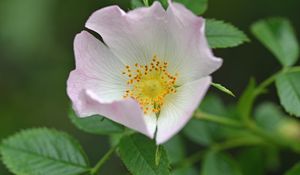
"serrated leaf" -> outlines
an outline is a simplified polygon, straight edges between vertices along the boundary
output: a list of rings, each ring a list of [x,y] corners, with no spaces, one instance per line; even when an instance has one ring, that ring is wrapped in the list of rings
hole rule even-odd
[[[202,15],[206,11],[208,6],[208,2],[207,1],[209,0],[173,0],[174,2],[178,2],[186,6],[186,7],[197,15]]]
[[[202,171],[201,175],[242,175],[242,174],[236,162],[228,156],[226,154],[214,152],[212,152],[212,151],[208,153],[205,158],[202,167]]]
[[[73,110],[70,110],[69,113],[69,117],[74,125],[79,129],[88,133],[95,134],[109,134],[120,133],[124,131],[124,127],[123,126],[112,121],[104,117],[97,115],[87,117],[83,118],[78,117]]]
[[[294,165],[291,169],[287,171],[284,175],[299,175],[300,173],[300,163],[298,163]]]
[[[290,22],[290,21],[284,18],[268,18],[270,19],[261,20],[253,24],[251,27],[252,32],[260,42],[272,52],[278,60],[283,66],[291,66],[296,63],[297,60],[299,56],[299,46],[296,35]]]
[[[211,48],[221,48],[234,47],[249,41],[248,37],[240,30],[236,27],[229,23],[226,23],[222,21],[211,19],[207,19],[206,22],[206,27],[205,31],[208,42]]]
[[[287,73],[279,75],[276,79],[276,83],[277,93],[279,96],[280,102],[281,104],[287,112],[298,117],[300,117],[300,72],[294,72],[292,73]]]
[[[212,86],[229,95],[235,97],[234,93],[224,86],[220,84],[216,83],[211,83]]]
[[[122,138],[120,142],[119,149],[120,156],[125,165],[128,169],[133,175],[166,175],[170,174],[169,169],[169,164],[166,152],[161,145],[159,156],[159,162],[160,163],[156,164],[157,157],[156,159],[157,152],[156,154],[157,147],[154,141],[142,135],[138,134],[133,134],[135,135],[126,136]]]
[[[41,128],[37,129],[31,129],[23,131],[12,136],[4,140],[1,144],[0,150],[2,157],[4,163],[10,171],[16,174],[29,175],[69,175],[80,174],[89,170],[88,159],[87,161],[86,156],[81,147],[73,138],[66,134],[52,129]]]

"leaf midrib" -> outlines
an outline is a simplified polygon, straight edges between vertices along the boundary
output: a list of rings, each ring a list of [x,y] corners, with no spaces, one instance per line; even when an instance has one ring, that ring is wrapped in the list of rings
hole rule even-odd
[[[2,144],[1,146],[10,149],[25,153],[26,154],[32,155],[37,157],[41,157],[47,159],[51,161],[58,162],[71,166],[82,168],[86,170],[88,170],[88,167],[83,165],[72,163],[74,162],[69,162],[51,157],[36,153],[36,152],[26,150],[22,149],[6,144]]]
[[[141,155],[143,156],[139,156],[143,158],[143,159],[152,170],[154,173],[155,174],[157,174],[155,169],[153,169],[155,168],[151,166],[151,162],[150,162],[146,159],[145,159],[143,154],[142,153],[142,152],[137,145],[138,144],[134,141],[135,140],[131,138],[133,144],[140,154]]]

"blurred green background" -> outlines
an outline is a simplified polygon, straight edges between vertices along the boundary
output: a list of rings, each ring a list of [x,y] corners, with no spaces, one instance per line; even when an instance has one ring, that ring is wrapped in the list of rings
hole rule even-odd
[[[26,128],[47,126],[68,132],[79,139],[94,164],[109,147],[107,137],[94,136],[80,132],[71,124],[67,116],[67,112],[69,105],[69,100],[66,94],[66,82],[69,72],[74,68],[73,47],[73,39],[75,35],[84,29],[84,23],[92,12],[102,7],[113,4],[117,4],[125,10],[130,9],[129,0],[4,0],[0,0],[0,140],[16,132]],[[204,17],[220,19],[233,23],[250,35],[252,42],[233,49],[216,50],[214,54],[224,58],[224,65],[214,76],[215,81],[225,85],[239,95],[246,85],[251,76],[256,77],[258,81],[263,79],[278,69],[279,65],[269,52],[260,45],[249,33],[249,26],[258,19],[273,16],[283,16],[289,18],[295,26],[298,37],[300,33],[299,7],[300,1],[294,0],[222,0],[209,0],[209,8]],[[114,157],[103,169],[103,174],[122,174],[125,168],[118,159]],[[9,174],[0,163],[0,175]],[[236,100],[221,94],[223,98],[232,102]],[[271,94],[265,97],[277,101],[276,97]]]

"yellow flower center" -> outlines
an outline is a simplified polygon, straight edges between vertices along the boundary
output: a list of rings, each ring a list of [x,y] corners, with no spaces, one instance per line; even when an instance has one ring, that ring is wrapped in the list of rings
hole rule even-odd
[[[163,106],[165,98],[168,94],[176,93],[176,80],[179,74],[172,75],[167,71],[168,63],[160,61],[156,54],[152,59],[150,63],[145,65],[135,64],[134,67],[126,66],[123,74],[127,76],[128,78],[127,84],[128,88],[124,94],[124,98],[132,98],[136,100],[140,105],[145,114],[152,112],[156,113],[160,112],[162,106]]]

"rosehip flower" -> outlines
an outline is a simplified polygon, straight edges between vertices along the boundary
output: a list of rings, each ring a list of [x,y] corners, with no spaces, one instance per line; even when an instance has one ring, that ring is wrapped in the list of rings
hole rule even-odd
[[[203,18],[197,16],[180,4],[169,1],[169,6],[166,11],[157,1],[150,7],[144,7],[133,10],[126,13],[117,6],[110,6],[99,10],[93,13],[86,23],[87,28],[96,32],[103,38],[103,43],[85,30],[75,36],[74,47],[76,62],[76,69],[71,72],[67,84],[67,92],[73,104],[73,108],[80,117],[85,117],[97,114],[104,116],[114,121],[146,135],[151,138],[156,138],[156,144],[162,144],[176,134],[189,121],[209,87],[211,82],[210,74],[221,66],[222,60],[213,56],[205,37],[205,22]]]

